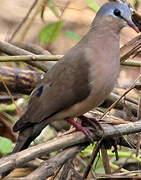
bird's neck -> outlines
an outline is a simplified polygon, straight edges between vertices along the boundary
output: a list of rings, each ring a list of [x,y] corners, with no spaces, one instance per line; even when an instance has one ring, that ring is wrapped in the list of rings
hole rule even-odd
[[[99,47],[104,47],[104,50],[106,47],[106,49],[111,51],[114,48],[116,48],[118,50],[120,46],[119,44],[120,42],[120,33],[117,33],[117,32],[113,30],[113,28],[108,27],[104,26],[104,27],[99,29],[99,27],[93,28],[91,28],[88,34],[88,38],[90,43],[91,41],[91,44],[99,45]],[[113,46],[114,43],[114,47]]]
[[[98,17],[96,17],[92,23],[91,28],[92,31],[95,31],[95,33],[100,34],[105,34],[106,32],[109,33],[107,32],[117,35],[119,35],[121,30],[123,26],[123,25],[119,19],[114,18],[111,16],[106,16],[108,17],[102,16]]]

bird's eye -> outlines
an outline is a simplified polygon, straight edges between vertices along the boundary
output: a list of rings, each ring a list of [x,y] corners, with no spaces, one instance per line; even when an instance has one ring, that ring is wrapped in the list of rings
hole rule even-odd
[[[120,17],[121,15],[121,13],[119,9],[115,9],[114,11],[114,15]]]

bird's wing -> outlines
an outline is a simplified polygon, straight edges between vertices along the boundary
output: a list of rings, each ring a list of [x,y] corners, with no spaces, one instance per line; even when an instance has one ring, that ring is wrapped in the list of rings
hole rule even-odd
[[[90,91],[90,89],[88,79],[88,74],[89,66],[82,53],[81,55],[80,51],[78,56],[77,51],[73,50],[73,54],[70,52],[61,60],[53,67],[49,73],[45,74],[44,78],[41,81],[33,91],[30,97],[26,112],[24,114],[15,125],[14,127],[14,131],[17,131],[26,127],[32,123],[39,123],[44,120],[48,118],[61,111],[70,107],[74,104],[83,100],[89,95]]]

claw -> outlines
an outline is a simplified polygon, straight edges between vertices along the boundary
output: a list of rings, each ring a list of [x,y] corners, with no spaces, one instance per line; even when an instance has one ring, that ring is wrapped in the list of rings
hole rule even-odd
[[[87,121],[91,126],[92,124],[92,128],[93,126],[96,130],[97,129],[97,125],[98,126],[100,130],[104,131],[104,130],[100,123],[94,118],[90,118],[83,115],[77,117],[79,118],[83,121]]]
[[[94,140],[93,139],[91,131],[89,130],[89,128],[86,127],[83,127],[81,126],[82,128],[81,129],[76,129],[82,131],[88,138],[91,144]],[[84,128],[82,129],[82,128]]]
[[[64,119],[74,127],[77,129],[75,130],[81,131],[87,136],[91,144],[93,141],[93,139],[91,131],[90,132],[89,128],[81,126],[79,123],[70,118],[68,118]]]

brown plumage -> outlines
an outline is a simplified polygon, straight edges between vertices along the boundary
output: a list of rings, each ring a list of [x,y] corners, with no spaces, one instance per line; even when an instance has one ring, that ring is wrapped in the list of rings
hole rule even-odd
[[[112,90],[118,76],[120,63],[119,58],[120,53],[119,49],[120,31],[127,23],[131,25],[136,31],[137,29],[131,19],[131,13],[127,5],[123,4],[115,3],[109,3],[104,6],[101,9],[97,14],[92,24],[90,31],[84,36],[82,40],[66,53],[66,54],[49,72],[44,75],[44,77],[31,94],[27,108],[24,114],[14,126],[13,131],[19,131],[19,137],[17,143],[15,147],[14,152],[16,152],[27,147],[30,143],[36,136],[40,134],[41,130],[50,122],[57,121],[68,118],[72,118],[83,114],[102,103]],[[111,13],[112,9],[114,11]]]
[[[131,12],[127,5],[118,3],[108,3],[102,7],[97,14],[88,33],[84,36],[82,40],[66,53],[66,55],[58,62],[55,65],[49,72],[44,75],[44,77],[33,91],[30,97],[28,105],[24,114],[17,122],[14,126],[13,131],[19,131],[19,136],[13,152],[17,152],[28,147],[31,141],[35,139],[46,125],[54,121],[65,120],[79,116],[87,112],[102,103],[112,90],[117,79],[119,72],[120,63],[119,56],[120,51],[119,50],[120,30],[127,24],[138,31],[137,27],[133,23],[131,19]],[[83,126],[79,130],[83,131]]]

